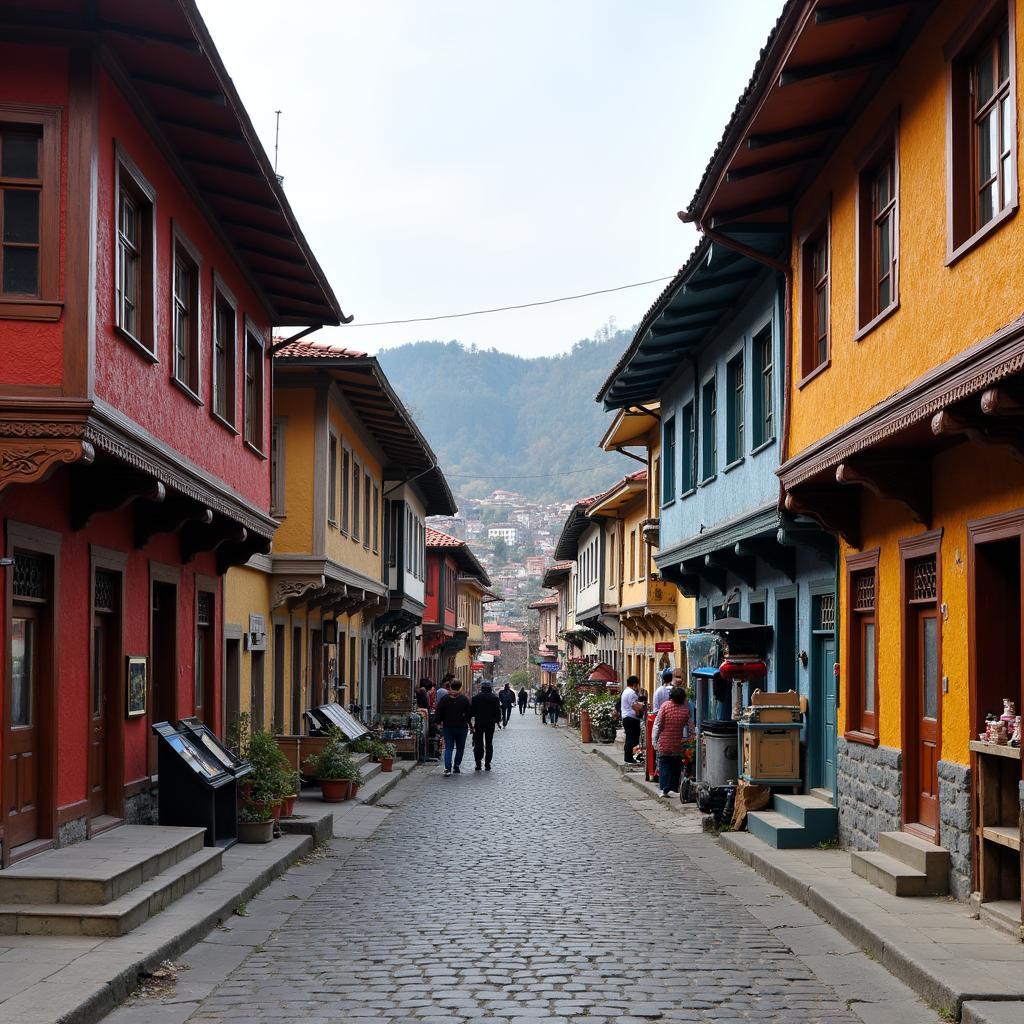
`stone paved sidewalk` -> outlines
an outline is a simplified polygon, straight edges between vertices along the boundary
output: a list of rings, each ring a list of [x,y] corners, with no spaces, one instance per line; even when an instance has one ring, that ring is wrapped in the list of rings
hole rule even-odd
[[[332,1024],[344,1021],[421,1024],[494,1021],[498,1024],[637,1024],[649,1020],[738,1022],[935,1024],[940,1018],[884,970],[792,898],[776,889],[693,829],[692,822],[642,795],[611,768],[528,715],[496,738],[495,771],[476,774],[468,761],[461,775],[444,779],[438,770],[422,771],[378,812],[383,820],[362,822],[363,839],[338,838],[319,865],[328,872],[319,885],[291,891],[291,873],[247,907],[248,914],[187,955],[173,991],[141,999],[111,1015],[110,1024],[257,1022]]]

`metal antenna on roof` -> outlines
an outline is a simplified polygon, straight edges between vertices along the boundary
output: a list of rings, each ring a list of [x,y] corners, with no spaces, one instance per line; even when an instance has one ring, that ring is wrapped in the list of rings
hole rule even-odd
[[[283,175],[277,174],[279,146],[279,135],[280,119],[282,111],[279,109],[275,111],[275,134],[274,157],[274,171],[279,183],[283,183]]]

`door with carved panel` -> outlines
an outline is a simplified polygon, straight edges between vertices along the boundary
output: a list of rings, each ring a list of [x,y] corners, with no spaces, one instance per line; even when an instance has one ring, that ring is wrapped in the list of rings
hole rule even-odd
[[[41,654],[40,638],[41,626],[39,611],[35,606],[15,604],[12,610],[8,643],[11,670],[6,685],[3,747],[4,755],[3,785],[5,840],[11,850],[39,838],[40,767],[40,740],[39,729]]]

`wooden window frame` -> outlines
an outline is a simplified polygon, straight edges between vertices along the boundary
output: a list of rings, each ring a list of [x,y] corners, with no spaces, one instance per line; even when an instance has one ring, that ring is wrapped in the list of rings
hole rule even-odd
[[[243,424],[244,430],[243,435],[246,446],[259,456],[266,458],[265,413],[266,391],[266,339],[251,319],[246,315],[244,325],[245,337],[243,357]],[[258,379],[258,396],[254,399],[250,399],[248,382],[250,349],[254,346],[259,349],[260,355],[256,364],[259,368]],[[252,433],[257,436],[259,443],[253,440]],[[255,429],[250,429],[250,424],[255,424]]]
[[[339,529],[342,535],[348,536],[350,527],[351,469],[353,454],[351,448],[341,439],[341,446],[340,487],[341,485],[340,504],[341,502]]]
[[[697,486],[696,433],[696,403],[692,398],[682,406],[680,427],[682,451],[680,484],[682,498],[694,493]]]
[[[38,294],[34,296],[17,294],[6,295],[0,291],[0,319],[54,322],[60,318],[63,304],[60,298],[60,232],[59,228],[61,156],[61,107],[10,103],[0,103],[0,121],[12,127],[23,127],[39,132],[41,136],[39,178],[40,206]],[[5,179],[0,178],[0,190]]]
[[[753,333],[751,341],[751,386],[753,390],[753,420],[751,433],[752,455],[775,440],[775,347],[773,322],[770,318],[765,324]],[[767,359],[762,357],[762,348],[767,354]]]
[[[376,479],[373,483],[373,497],[372,501],[373,521],[373,529],[372,550],[374,554],[379,554],[380,548],[380,488]]]
[[[238,335],[238,303],[218,273],[214,269],[212,290],[210,339],[211,371],[210,410],[211,416],[232,433],[237,435],[237,363]],[[225,347],[225,409],[222,413],[218,408],[217,394],[221,376],[218,366],[218,309],[227,309],[231,311],[231,345]]]
[[[286,457],[287,417],[274,417],[272,422],[271,439],[271,515],[278,519],[286,519]]]
[[[705,484],[715,479],[718,467],[717,419],[718,415],[717,390],[717,375],[713,374],[701,384],[701,434],[702,438],[701,453],[701,484]]]
[[[157,193],[125,150],[115,140],[113,234],[115,260],[113,286],[115,332],[145,358],[154,363],[159,362],[156,301],[157,263]],[[122,322],[123,309],[120,299],[122,266],[120,234],[121,197],[123,192],[129,195],[139,207],[140,225],[138,331],[137,335],[125,328]]]
[[[878,605],[880,592],[879,581],[879,569],[880,548],[874,548],[846,558],[845,607],[848,658],[847,671],[847,719],[844,740],[871,746],[879,746],[878,723],[881,700],[878,669],[879,633]],[[863,695],[861,691],[860,676],[862,668],[861,629],[866,622],[874,623],[875,700],[873,712],[866,712],[863,707]],[[855,586],[857,578],[868,571],[874,574],[875,603],[870,614],[855,610]]]
[[[745,351],[742,347],[726,362],[727,404],[727,426],[726,469],[742,462],[745,454],[745,389],[746,367]]]
[[[353,542],[359,543],[361,531],[361,493],[362,467],[354,453],[351,460],[351,491],[352,505],[351,528],[350,536]]]
[[[662,446],[663,456],[660,461],[661,506],[663,507],[671,503],[676,497],[675,488],[676,449],[677,443],[676,417],[674,413],[664,421],[662,427]]]
[[[328,451],[327,523],[334,529],[338,529],[338,500],[339,482],[338,478],[340,455],[340,440],[334,429],[329,427]]]
[[[172,221],[169,301],[170,305],[170,340],[171,344],[170,375],[173,384],[179,388],[197,405],[202,405],[201,388],[201,329],[202,319],[201,292],[202,256],[179,226]],[[177,309],[178,305],[177,280],[177,267],[179,260],[186,265],[190,275],[188,322],[188,379],[182,379],[178,371]]]
[[[853,340],[859,340],[899,309],[900,257],[900,192],[899,111],[896,111],[885,123],[857,163],[856,224],[856,308],[857,328]],[[890,238],[889,274],[890,278],[890,300],[884,307],[880,307],[878,291],[881,280],[878,264],[879,250],[879,221],[887,219]],[[880,210],[876,208],[876,184],[881,166],[891,162],[891,199]]]
[[[369,550],[371,543],[371,533],[372,529],[371,518],[371,499],[372,479],[370,474],[364,466],[363,471],[363,523],[362,542],[364,549]]]
[[[800,365],[801,375],[797,385],[799,389],[829,368],[831,361],[831,217],[829,211],[819,218],[812,229],[800,238],[799,246],[800,260],[800,304],[801,314]],[[823,334],[816,330],[817,297],[820,291],[825,291],[825,321]],[[814,275],[814,254],[820,242],[824,250],[826,262],[825,274],[819,277]],[[818,348],[823,339],[825,351],[823,358],[818,359]]]
[[[1016,96],[1017,83],[1015,25],[1015,0],[984,0],[972,12],[945,44],[944,51],[947,67],[946,189],[947,193],[947,251],[946,266],[952,266],[1016,213],[1019,206],[1018,151]],[[1006,21],[1008,28],[1009,60],[1008,96],[1009,116],[1013,137],[1009,148],[1010,168],[1009,202],[985,223],[979,225],[975,205],[977,168],[971,81],[974,61],[983,46]]]

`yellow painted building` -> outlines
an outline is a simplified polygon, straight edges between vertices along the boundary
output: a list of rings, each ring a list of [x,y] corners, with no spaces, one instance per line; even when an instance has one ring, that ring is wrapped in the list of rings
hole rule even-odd
[[[481,576],[461,572],[457,580],[457,629],[466,631],[466,645],[456,653],[454,671],[468,693],[473,679],[482,673],[473,670],[473,664],[478,662],[478,657],[483,648],[484,641],[483,624],[484,606],[500,600]]]
[[[225,674],[228,712],[249,714],[253,727],[299,734],[305,709],[332,701],[355,706],[370,721],[379,707],[382,671],[411,670],[411,658],[394,657],[392,636],[385,656],[375,626],[399,598],[385,573],[385,506],[395,505],[388,494],[408,488],[407,477],[426,471],[447,512],[455,509],[432,454],[374,359],[336,346],[299,342],[280,347],[274,358],[272,475],[272,513],[280,522],[271,556],[255,556],[246,566],[229,571],[225,593]],[[402,532],[397,521],[390,526],[391,543],[424,545],[422,529]],[[426,553],[404,552],[409,565],[423,566]],[[430,505],[432,491],[421,499]]]
[[[1020,277],[1024,240],[1019,210],[1022,5],[945,0],[920,17],[911,4],[895,6],[881,18],[808,16],[811,4],[790,5],[686,215],[716,239],[755,256],[784,275],[790,292],[789,379],[781,476],[788,512],[814,518],[841,538],[839,581],[840,692],[838,768],[840,835],[852,847],[874,847],[881,831],[906,832],[949,850],[949,887],[960,899],[978,891],[981,902],[1021,907],[1019,853],[998,849],[977,817],[977,783],[992,756],[976,743],[988,713],[1002,714],[1004,698],[1021,705],[1024,485],[1020,416],[1024,394],[1024,286]],[[908,46],[897,61],[883,63],[871,58],[897,43]],[[1016,809],[1019,756],[1004,798]],[[839,59],[849,69],[838,85],[827,75]],[[809,104],[822,128],[807,129]]]

